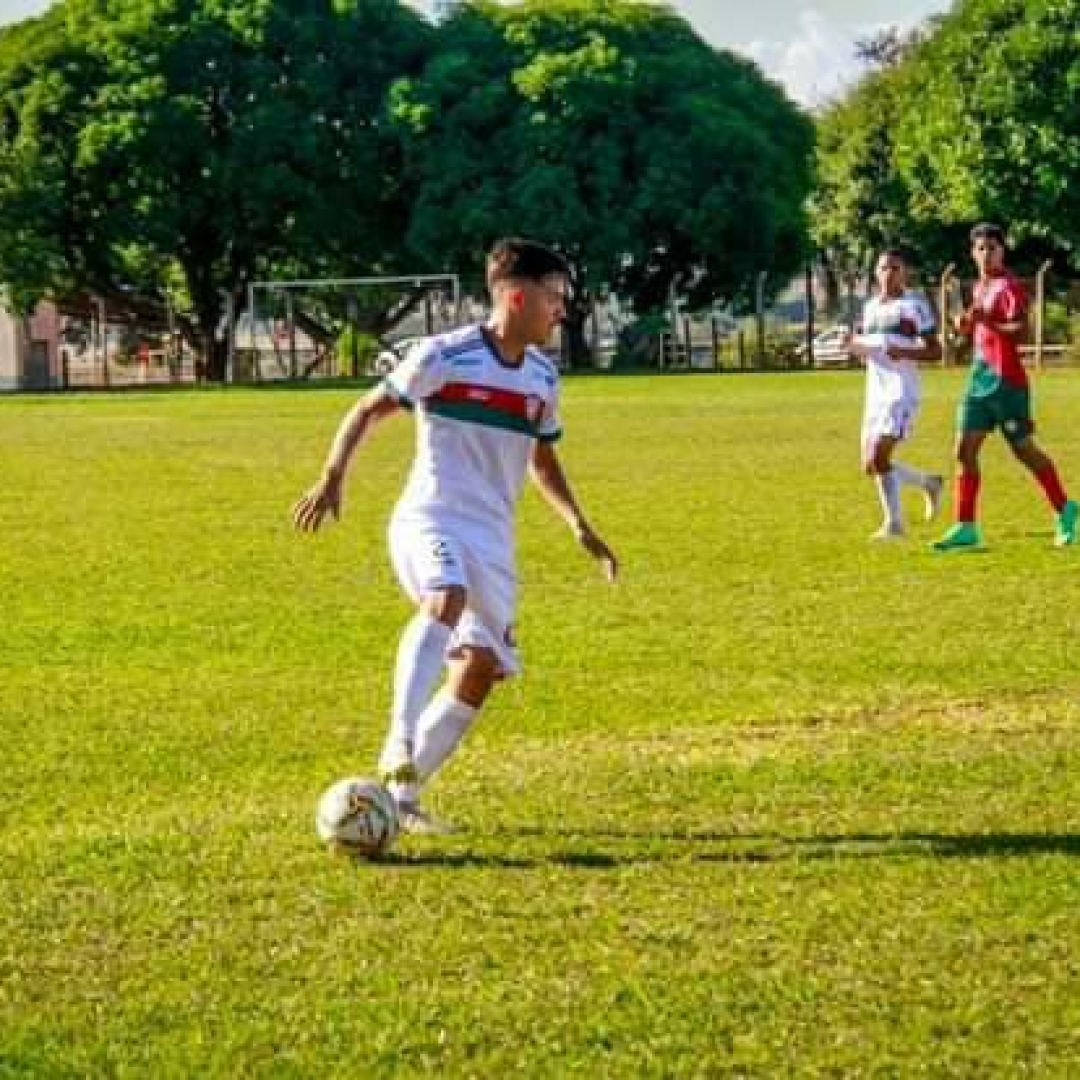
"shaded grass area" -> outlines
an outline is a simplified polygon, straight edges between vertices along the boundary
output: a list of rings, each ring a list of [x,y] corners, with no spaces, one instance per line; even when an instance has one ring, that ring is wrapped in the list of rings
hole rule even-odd
[[[389,696],[388,668],[406,608],[388,572],[381,533],[408,458],[409,424],[390,426],[357,458],[344,525],[314,540],[291,534],[287,507],[314,475],[348,395],[258,392],[0,400],[0,611],[0,741],[0,1076],[307,1076],[361,1070],[376,1076],[1074,1076],[1080,1067],[1079,805],[1077,552],[1052,550],[1050,517],[1033,486],[996,445],[987,449],[987,555],[940,559],[925,549],[936,528],[913,522],[911,544],[872,548],[875,496],[856,468],[861,380],[839,375],[572,381],[567,388],[565,458],[584,502],[627,563],[623,585],[609,590],[535,498],[526,500],[522,529],[526,678],[504,689],[432,794],[436,808],[466,827],[458,837],[405,840],[385,863],[357,865],[327,857],[314,841],[311,817],[319,789],[346,772],[370,772]],[[1080,477],[1080,438],[1067,420],[1080,378],[1057,371],[1040,381],[1039,418],[1066,477]],[[955,374],[930,375],[923,424],[907,458],[946,471]]]

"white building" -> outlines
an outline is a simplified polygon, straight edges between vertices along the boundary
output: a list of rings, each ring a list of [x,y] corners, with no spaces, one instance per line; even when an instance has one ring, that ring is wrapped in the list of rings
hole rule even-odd
[[[62,319],[54,304],[42,303],[29,316],[19,316],[9,311],[0,300],[0,391],[23,389],[44,389],[61,385],[63,378],[59,338]]]

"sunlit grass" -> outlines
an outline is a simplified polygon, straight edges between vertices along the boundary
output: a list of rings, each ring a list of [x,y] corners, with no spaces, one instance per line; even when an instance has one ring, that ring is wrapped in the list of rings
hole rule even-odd
[[[1036,488],[995,443],[986,450],[986,555],[935,557],[915,503],[909,544],[875,548],[876,500],[856,461],[861,380],[843,374],[570,380],[563,454],[583,503],[625,560],[624,582],[609,589],[537,498],[526,498],[521,533],[525,678],[497,692],[478,729],[432,791],[433,806],[466,827],[451,839],[406,839],[385,864],[357,866],[325,855],[313,837],[316,795],[338,775],[371,771],[389,697],[389,664],[407,610],[387,566],[382,533],[410,454],[410,422],[389,424],[357,458],[343,524],[313,539],[292,533],[287,508],[314,476],[348,393],[215,392],[0,399],[0,1076],[588,1076],[1075,1076],[1080,1069],[1080,945],[1079,552],[1051,548],[1051,519]],[[1080,490],[1080,434],[1072,420],[1080,375],[1054,372],[1038,382],[1039,434]],[[930,373],[922,426],[905,457],[947,473],[957,375]]]

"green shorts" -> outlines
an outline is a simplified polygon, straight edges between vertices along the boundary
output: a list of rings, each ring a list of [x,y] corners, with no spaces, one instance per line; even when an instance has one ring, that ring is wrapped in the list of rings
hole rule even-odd
[[[1032,435],[1035,429],[1031,409],[1030,389],[1013,386],[1000,380],[995,389],[989,392],[981,389],[974,393],[971,385],[960,404],[957,422],[961,434],[976,432],[991,432],[1000,427],[1003,436],[1013,445],[1021,444]]]

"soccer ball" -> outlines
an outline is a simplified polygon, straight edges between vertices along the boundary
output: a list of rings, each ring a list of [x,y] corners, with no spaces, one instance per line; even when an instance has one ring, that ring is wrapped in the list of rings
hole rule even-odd
[[[358,857],[376,857],[388,852],[399,832],[399,821],[395,802],[388,789],[376,780],[354,777],[340,780],[327,789],[320,798],[316,813],[316,829],[319,836],[334,850]]]

